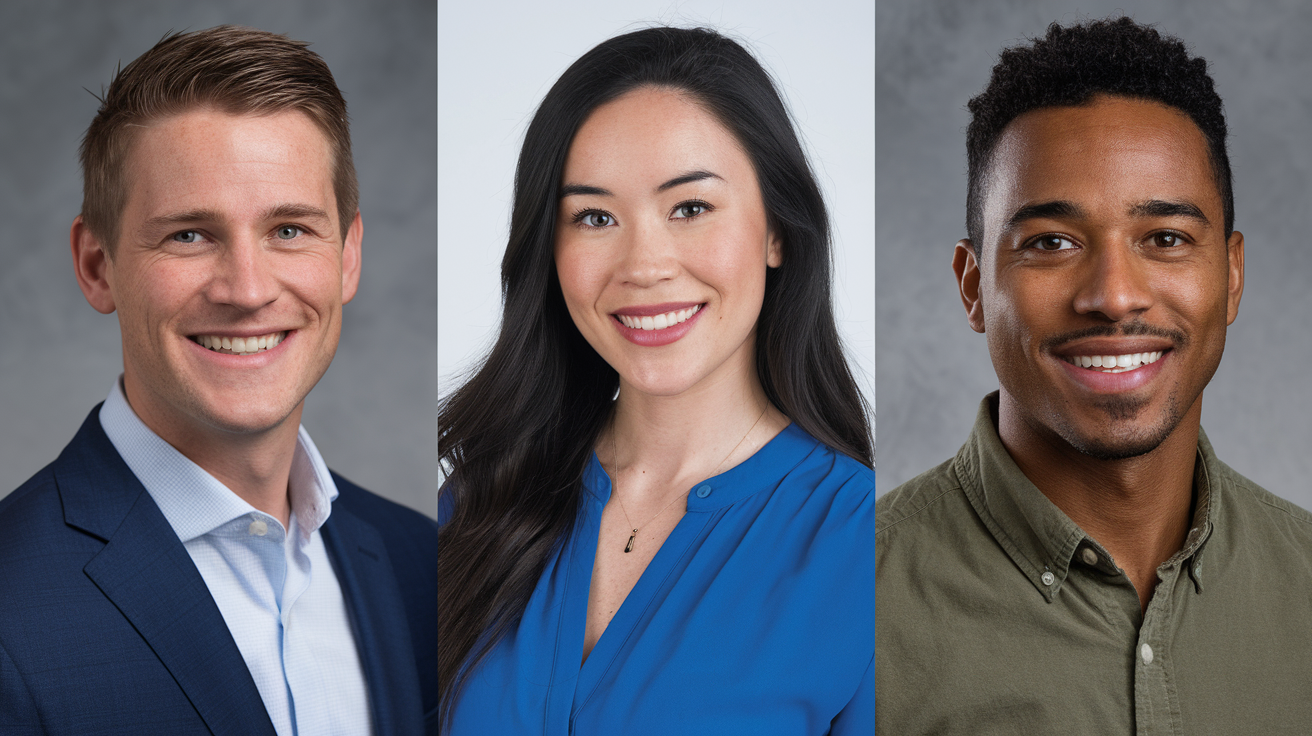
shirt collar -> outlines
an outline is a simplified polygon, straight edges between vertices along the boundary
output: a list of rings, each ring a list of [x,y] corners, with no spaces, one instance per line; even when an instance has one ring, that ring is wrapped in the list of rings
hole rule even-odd
[[[1096,567],[1106,572],[1115,572],[1110,554],[1046,497],[1022,472],[1002,444],[996,430],[997,392],[992,392],[982,401],[970,437],[952,462],[965,494],[987,528],[1010,557],[1049,602],[1059,592],[1077,555],[1089,548],[1097,557]],[[1202,592],[1198,558],[1216,523],[1220,505],[1214,497],[1218,489],[1213,480],[1219,477],[1217,459],[1201,427],[1199,433],[1198,460],[1194,467],[1195,513],[1184,547],[1162,566],[1186,564],[1197,591]]]
[[[153,432],[135,413],[123,393],[120,375],[100,410],[99,420],[108,438],[153,499],[181,541],[185,543],[202,536],[242,516],[260,512]],[[304,427],[299,427],[289,478],[289,500],[302,544],[327,520],[338,491],[322,457]]]
[[[790,424],[746,460],[722,473],[696,484],[689,490],[686,507],[688,512],[709,511],[728,506],[761,491],[778,486],[781,480],[812,453],[819,451],[833,452],[794,423]],[[584,472],[583,488],[604,503],[608,500],[611,492],[611,481],[594,452]]]

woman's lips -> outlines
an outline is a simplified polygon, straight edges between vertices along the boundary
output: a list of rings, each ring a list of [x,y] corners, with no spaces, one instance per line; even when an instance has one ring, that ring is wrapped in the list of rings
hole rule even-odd
[[[667,345],[678,340],[690,331],[704,310],[705,304],[693,304],[679,309],[653,314],[636,315],[635,312],[652,312],[650,308],[634,308],[611,314],[612,322],[623,337],[638,345],[651,347]],[[668,305],[654,305],[662,308]]]

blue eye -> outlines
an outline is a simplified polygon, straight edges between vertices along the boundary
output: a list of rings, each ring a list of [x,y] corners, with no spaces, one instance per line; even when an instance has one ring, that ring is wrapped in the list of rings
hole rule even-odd
[[[177,233],[173,235],[172,239],[177,242],[190,244],[197,242],[200,238],[200,234],[196,231],[187,230]]]
[[[276,231],[276,235],[279,239],[286,240],[290,240],[295,238],[299,235],[303,233],[302,229],[296,226],[290,225],[285,225],[279,227]]]

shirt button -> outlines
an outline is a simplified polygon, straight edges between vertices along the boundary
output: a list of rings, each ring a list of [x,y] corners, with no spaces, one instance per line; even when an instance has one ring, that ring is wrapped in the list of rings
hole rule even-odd
[[[1053,585],[1055,581],[1055,575],[1051,572],[1044,572],[1041,576],[1041,580],[1045,586],[1049,586]]]
[[[257,520],[252,521],[248,528],[249,535],[260,536],[266,536],[268,529],[267,523],[265,521],[257,519]]]
[[[1098,554],[1091,548],[1086,547],[1082,553],[1083,560],[1087,565],[1094,566],[1098,563]]]
[[[1153,660],[1153,651],[1151,647],[1148,643],[1142,644],[1140,653],[1142,660],[1145,665],[1150,665]]]
[[[709,496],[712,492],[712,488],[708,485],[703,485],[696,488],[695,495],[699,498],[705,498]]]

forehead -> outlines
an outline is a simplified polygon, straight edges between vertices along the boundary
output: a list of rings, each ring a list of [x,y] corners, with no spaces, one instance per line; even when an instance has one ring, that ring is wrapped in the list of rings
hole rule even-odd
[[[1206,137],[1184,112],[1156,102],[1103,95],[1086,105],[1037,109],[1017,117],[1005,129],[991,157],[984,204],[985,228],[996,235],[995,225],[1023,205],[1059,199],[1077,203],[1090,212],[1121,212],[1129,204],[1156,199],[1193,202],[1219,221],[1222,204],[1210,160]]]
[[[128,211],[152,216],[150,211],[195,208],[220,209],[279,201],[311,200],[319,205],[326,191],[331,197],[331,147],[326,136],[305,113],[292,110],[263,115],[231,114],[209,109],[195,109],[144,123],[131,142],[125,162]]]
[[[751,164],[735,136],[712,114],[686,94],[666,88],[643,87],[629,92],[595,109],[579,129],[571,145],[564,171],[565,179],[570,182],[611,183],[627,182],[644,187],[673,172],[708,169],[724,176],[751,170]]]

